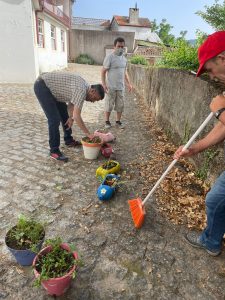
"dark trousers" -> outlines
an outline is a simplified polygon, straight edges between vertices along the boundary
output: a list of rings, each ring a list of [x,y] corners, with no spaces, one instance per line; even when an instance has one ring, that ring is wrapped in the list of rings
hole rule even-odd
[[[46,116],[48,121],[49,139],[50,152],[54,152],[59,150],[60,142],[60,137],[59,126],[61,121],[64,133],[64,139],[65,143],[69,143],[73,140],[72,133],[71,129],[67,130],[67,126],[65,124],[69,117],[67,109],[67,103],[57,101],[42,79],[38,78],[34,84],[34,91],[39,102]]]

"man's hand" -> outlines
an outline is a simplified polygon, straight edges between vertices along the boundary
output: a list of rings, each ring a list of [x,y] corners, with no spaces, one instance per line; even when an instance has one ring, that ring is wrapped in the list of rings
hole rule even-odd
[[[179,147],[176,151],[174,155],[174,159],[179,159],[181,157],[189,157],[197,153],[197,149],[195,149],[194,145],[189,147],[189,148],[183,151],[184,145],[183,145]]]
[[[133,89],[133,86],[130,84],[128,84],[128,90],[130,93]]]
[[[96,136],[93,134],[87,134],[87,137],[90,139],[92,139]]]
[[[72,117],[69,117],[65,124],[67,127],[66,131],[67,130],[68,130],[72,127],[74,120],[73,121]]]

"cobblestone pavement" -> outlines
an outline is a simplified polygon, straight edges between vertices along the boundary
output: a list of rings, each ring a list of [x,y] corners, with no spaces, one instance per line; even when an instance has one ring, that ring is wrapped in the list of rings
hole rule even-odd
[[[0,235],[0,299],[19,300],[53,299],[44,290],[33,287],[33,275],[31,267],[21,268],[14,260],[5,247],[4,238],[7,229],[15,223],[19,214],[31,215],[39,220],[47,222],[46,237],[61,236],[67,242],[74,242],[82,256],[84,263],[71,287],[61,299],[82,299],[87,300],[98,299],[123,299],[127,300],[146,299],[225,299],[225,253],[217,258],[211,258],[204,251],[193,249],[183,241],[182,236],[185,229],[171,224],[161,217],[154,204],[147,204],[147,221],[141,230],[135,231],[126,201],[141,191],[139,184],[142,179],[135,175],[135,170],[129,170],[129,162],[142,154],[143,156],[151,151],[151,143],[156,138],[147,130],[138,107],[138,102],[134,94],[126,96],[126,109],[124,120],[128,126],[123,130],[113,127],[111,131],[116,135],[117,139],[114,145],[117,160],[121,163],[123,170],[131,174],[131,179],[120,193],[117,193],[113,199],[106,203],[99,202],[95,194],[99,183],[95,177],[95,170],[103,161],[103,157],[91,162],[84,159],[82,149],[77,150],[62,148],[71,160],[66,164],[55,163],[48,158],[48,140],[46,120],[35,98],[31,85],[11,85],[1,84],[0,89],[0,127],[1,131],[0,140],[0,218],[1,224]],[[103,102],[93,104],[87,103],[84,108],[83,117],[87,124],[93,131],[103,126]],[[69,70],[78,72],[90,82],[100,82],[100,67],[93,66],[73,65]],[[82,133],[74,126],[75,138],[82,138]]]

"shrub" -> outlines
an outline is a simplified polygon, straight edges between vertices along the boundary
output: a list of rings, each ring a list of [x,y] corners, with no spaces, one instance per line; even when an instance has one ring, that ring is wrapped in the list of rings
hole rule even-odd
[[[94,60],[89,56],[86,54],[81,54],[75,59],[75,63],[83,64],[87,64],[92,65],[96,64]]]
[[[158,67],[172,68],[197,71],[199,65],[198,61],[197,52],[198,48],[199,47],[190,45],[187,41],[186,41],[182,39],[177,41],[176,41],[172,47],[170,48],[165,48],[163,52],[163,55],[161,59],[157,64]]]
[[[136,55],[134,56],[130,59],[130,63],[135,64],[148,65],[148,61],[145,59],[146,58],[140,55]]]

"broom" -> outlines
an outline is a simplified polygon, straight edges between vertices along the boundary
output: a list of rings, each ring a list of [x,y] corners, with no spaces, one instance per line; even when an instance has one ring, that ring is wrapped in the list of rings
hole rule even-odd
[[[128,200],[128,202],[131,214],[136,228],[141,228],[143,224],[146,212],[145,209],[144,204],[147,202],[161,182],[176,163],[178,159],[174,159],[156,183],[152,189],[148,194],[144,200],[143,203],[140,198]],[[182,151],[185,151],[192,144],[195,139],[205,127],[211,119],[214,114],[212,111],[205,120],[200,126],[190,139],[185,146],[184,146]]]

